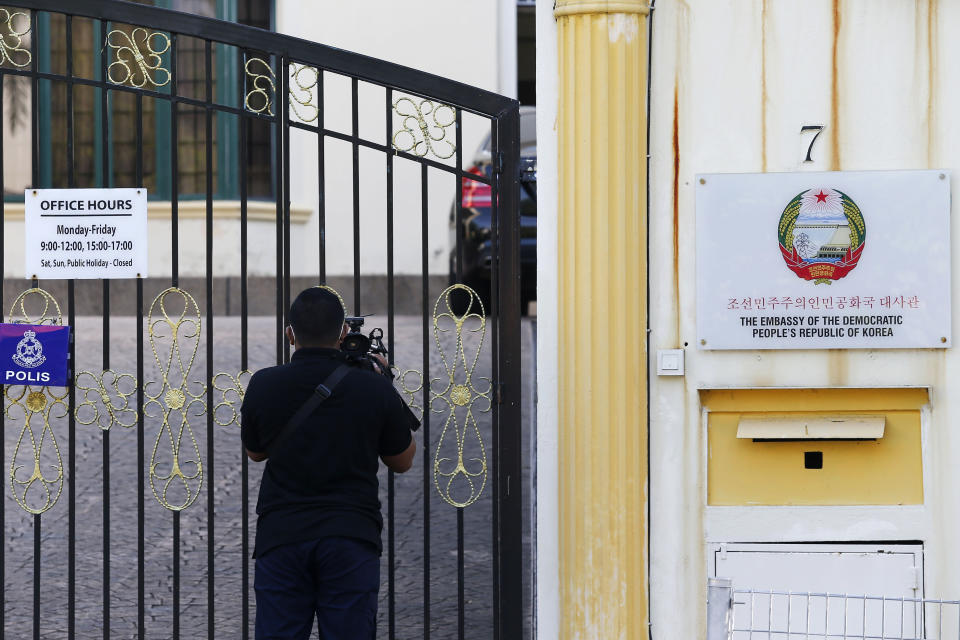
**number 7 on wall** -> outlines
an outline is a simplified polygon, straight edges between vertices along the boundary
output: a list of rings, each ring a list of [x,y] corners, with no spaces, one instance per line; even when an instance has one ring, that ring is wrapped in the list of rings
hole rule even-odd
[[[811,155],[813,145],[817,140],[822,131],[825,127],[825,125],[803,125],[801,128],[801,134],[802,134],[808,131],[818,131],[813,137],[808,148],[804,162],[813,162]]]

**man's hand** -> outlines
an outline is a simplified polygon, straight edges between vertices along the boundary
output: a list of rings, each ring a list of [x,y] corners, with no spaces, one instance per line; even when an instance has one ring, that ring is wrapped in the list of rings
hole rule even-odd
[[[390,367],[389,363],[383,355],[379,354],[371,354],[371,357],[375,360],[374,365],[376,372],[384,376],[385,372],[390,371]]]

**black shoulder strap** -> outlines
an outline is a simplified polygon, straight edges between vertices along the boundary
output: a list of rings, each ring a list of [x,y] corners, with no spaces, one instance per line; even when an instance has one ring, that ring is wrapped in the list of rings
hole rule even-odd
[[[296,431],[303,422],[309,416],[327,399],[332,395],[334,389],[348,373],[351,367],[341,363],[324,381],[317,386],[314,392],[310,397],[297,411],[276,435],[267,447],[268,457],[273,457],[292,433]]]

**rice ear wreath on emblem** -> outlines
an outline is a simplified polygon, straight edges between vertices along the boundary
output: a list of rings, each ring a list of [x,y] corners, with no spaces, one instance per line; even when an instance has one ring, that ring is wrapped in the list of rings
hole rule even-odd
[[[844,277],[857,266],[864,248],[866,231],[864,218],[857,204],[846,194],[836,189],[824,188],[813,188],[801,192],[788,203],[779,219],[778,236],[781,254],[788,268],[800,278],[819,284],[827,284]]]

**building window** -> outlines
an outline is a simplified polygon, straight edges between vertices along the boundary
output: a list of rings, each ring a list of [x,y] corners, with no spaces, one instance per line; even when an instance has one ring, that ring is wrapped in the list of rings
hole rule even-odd
[[[177,108],[177,149],[172,149],[173,111],[169,100],[142,96],[142,145],[137,146],[137,99],[134,93],[111,91],[107,103],[108,135],[103,134],[102,92],[76,83],[73,90],[74,135],[73,184],[77,187],[104,186],[102,160],[105,145],[113,175],[109,186],[145,186],[153,199],[169,200],[173,194],[172,154],[177,153],[178,177],[177,192],[182,199],[206,197],[206,110],[181,103]],[[40,14],[38,63],[40,70],[66,75],[69,55],[75,77],[100,79],[101,28],[99,21],[77,18],[72,22],[73,52],[66,51],[66,19],[62,14]],[[39,84],[38,105],[41,185],[59,188],[69,186],[66,83],[42,80]],[[214,112],[212,178],[215,199],[239,199],[240,147],[237,115]],[[133,0],[145,4],[270,29],[273,25],[273,2],[260,0]],[[247,190],[249,198],[273,198],[271,123],[251,118],[246,122],[248,143],[246,152]],[[178,96],[205,101],[207,86],[204,40],[178,35],[176,80]],[[245,52],[227,45],[213,44],[211,86],[216,103],[240,107],[243,78],[241,60]],[[136,179],[137,156],[142,157],[142,182]],[[111,23],[108,28],[131,32],[134,27]],[[155,90],[169,94],[171,84]],[[171,58],[169,51],[163,56],[168,69]]]

